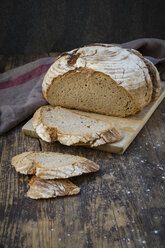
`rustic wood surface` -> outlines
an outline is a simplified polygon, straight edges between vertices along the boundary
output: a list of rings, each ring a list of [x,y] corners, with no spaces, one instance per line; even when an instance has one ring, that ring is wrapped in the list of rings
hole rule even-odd
[[[1,156],[0,175],[0,248],[67,248],[130,248],[138,247],[161,248],[165,247],[165,191],[164,193],[165,182],[165,100],[164,100],[125,153],[124,155],[111,155],[105,152],[90,149],[81,147],[67,147],[57,143],[53,144],[47,144],[40,140],[22,135],[21,128],[27,120],[0,138],[0,152]],[[29,176],[24,176],[17,173],[10,163],[12,157],[22,152],[31,150],[38,151],[54,151],[68,153],[76,155],[84,156],[99,164],[101,168],[99,172],[74,178],[71,180],[81,188],[81,193],[76,196],[67,197],[45,200],[32,200],[26,197],[26,192],[28,188]],[[41,56],[34,55],[28,56],[0,56],[0,71],[2,72],[34,60],[40,57],[51,55],[52,54],[45,54]]]

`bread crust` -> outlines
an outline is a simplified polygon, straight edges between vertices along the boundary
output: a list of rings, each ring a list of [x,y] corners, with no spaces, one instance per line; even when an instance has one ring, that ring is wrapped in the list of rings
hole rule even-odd
[[[161,82],[158,70],[157,69],[151,61],[144,57],[143,57],[141,53],[133,49],[128,49],[129,51],[134,53],[135,54],[143,60],[145,64],[148,69],[148,72],[151,78],[152,86],[152,92],[151,101],[153,101],[157,100],[160,94],[161,90]]]
[[[44,96],[49,103],[53,105],[48,95],[48,93],[53,84],[61,77],[68,75],[73,72],[78,73],[80,68],[82,69],[83,60],[85,61],[84,65],[84,69],[92,69],[109,77],[119,86],[125,89],[125,91],[135,105],[135,109],[129,114],[124,113],[120,115],[112,115],[117,116],[124,117],[130,115],[132,115],[141,110],[151,101],[151,99],[153,88],[150,75],[149,74],[148,69],[144,61],[138,52],[133,52],[136,50],[130,49],[123,49],[119,47],[116,47],[112,45],[104,44],[92,44],[94,45],[89,45],[64,54],[59,57],[56,61],[50,68],[45,77],[43,83],[43,92]],[[122,80],[117,79],[121,77],[115,74],[115,77],[113,72],[98,68],[97,70],[93,68],[98,64],[99,66],[99,61],[97,61],[97,54],[88,55],[88,50],[93,49],[97,51],[102,48],[106,49],[105,50],[105,54],[107,51],[107,54],[111,52],[113,57],[112,51],[115,49],[116,52],[123,54],[123,56],[128,55],[129,59],[122,57],[123,61],[126,60],[126,62],[132,59],[135,69],[130,75],[129,81],[128,82],[129,73],[127,76],[127,71],[123,70]],[[78,108],[82,110],[96,112],[94,109],[88,109]],[[94,62],[89,63],[87,56],[90,56],[90,60],[92,58]],[[98,111],[98,113],[107,114],[111,114],[104,111]],[[69,61],[72,60],[72,56],[73,56],[74,63],[68,64]],[[71,108],[75,106],[65,106],[63,107],[67,107]],[[105,64],[107,67],[110,66],[110,62],[109,64]],[[137,81],[135,86],[135,81]],[[113,78],[117,77],[116,79]]]
[[[152,80],[153,89],[152,94],[152,99],[150,100],[154,101],[157,100],[160,95],[161,89],[161,82],[159,74],[156,68],[153,63],[149,60],[145,58],[143,58],[143,59],[145,63],[148,68],[148,70]]]
[[[49,142],[59,141],[61,143],[65,145],[80,145],[78,144],[84,145],[88,144],[86,145],[93,147],[107,143],[119,141],[122,138],[119,132],[109,123],[105,121],[101,121],[108,124],[109,128],[106,129],[101,132],[97,132],[93,134],[89,134],[83,135],[75,135],[67,133],[67,134],[62,132],[56,128],[54,127],[47,126],[44,122],[42,116],[43,111],[46,109],[54,108],[51,106],[43,106],[38,109],[34,115],[32,120],[33,126],[35,130],[39,137],[41,137],[44,141]],[[76,112],[69,110],[65,110],[71,112],[77,115],[84,116],[88,118],[93,119],[84,115],[79,113],[74,113]],[[59,108],[61,107],[56,107]],[[100,121],[102,120],[97,120]]]
[[[58,134],[58,130],[55,128],[50,127],[44,124],[43,121],[42,117],[42,113],[44,109],[45,108],[49,108],[49,106],[43,106],[39,108],[34,114],[32,120],[32,124],[38,136],[44,140],[44,141],[48,142],[57,141]]]
[[[19,172],[23,174],[34,174],[36,170],[35,161],[34,163],[35,154],[37,153],[33,152],[24,152],[24,153],[17,155],[12,158],[11,163],[15,168],[17,172]]]

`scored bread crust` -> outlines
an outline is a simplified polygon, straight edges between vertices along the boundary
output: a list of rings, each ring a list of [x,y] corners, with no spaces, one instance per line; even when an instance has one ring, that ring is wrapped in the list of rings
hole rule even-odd
[[[50,106],[41,106],[35,113],[32,119],[32,123],[35,130],[39,137],[43,139],[44,141],[49,142],[58,141],[63,144],[68,146],[73,145],[87,145],[91,147],[95,147],[106,143],[110,143],[115,142],[121,139],[121,135],[119,133],[109,122],[103,121],[109,125],[109,128],[106,129],[101,131],[102,132],[97,132],[93,134],[89,133],[85,135],[75,135],[67,133],[67,134],[62,132],[56,128],[55,127],[47,126],[44,122],[42,116],[43,111],[46,109],[48,110],[54,107]],[[73,113],[75,113],[74,114],[83,116],[88,118],[93,119],[82,114],[69,110],[65,110]],[[56,107],[57,108],[62,108],[60,107]],[[100,121],[102,120],[97,120]]]
[[[98,165],[92,161],[87,159],[83,157],[75,156],[67,154],[48,152],[30,152],[27,154],[28,153],[23,153],[16,156],[12,158],[12,165],[15,167],[16,171],[22,174],[34,174],[39,177],[43,179],[48,179],[67,178],[81,175],[85,173],[95,172],[99,170],[100,169],[99,165]],[[36,160],[35,156],[41,154],[39,153],[49,154],[53,154],[64,155],[65,158],[65,155],[78,158],[78,161],[64,165],[59,167],[49,167],[43,166],[37,161]]]
[[[148,68],[150,76],[151,76],[153,88],[152,97],[152,101],[153,101],[157,100],[160,94],[161,90],[161,82],[159,74],[156,68],[153,63],[149,60],[143,57],[143,59]]]
[[[127,49],[131,52],[135,54],[143,60],[145,64],[148,69],[148,71],[150,75],[152,83],[152,96],[151,100],[153,101],[157,100],[160,94],[161,90],[161,82],[158,70],[157,69],[151,61],[144,57],[143,57],[141,53],[136,50],[132,49]]]
[[[79,193],[80,192],[80,188],[71,182],[70,180],[66,179],[50,180],[46,180],[33,176],[29,184],[30,186],[30,188],[27,193],[27,197],[29,197],[33,199],[50,198],[54,198],[58,196],[74,195]]]
[[[114,46],[105,44],[93,44],[62,54],[49,69],[44,79],[42,87],[44,96],[49,103],[53,105],[48,95],[48,93],[52,85],[56,83],[57,79],[66,75],[73,72],[78,73],[84,69],[85,69],[87,74],[87,69],[97,71],[98,73],[102,73],[110,78],[119,86],[125,89],[128,95],[133,99],[133,103],[135,103],[135,107],[129,115],[133,114],[141,110],[151,101],[152,91],[153,91],[151,78],[147,67],[143,59],[133,52],[128,49],[124,49],[119,47]],[[111,57],[116,56],[112,53],[116,51],[116,55],[120,62],[116,65],[111,61]],[[124,114],[119,115],[124,117],[127,115],[123,113]],[[98,57],[99,52],[102,57]],[[65,105],[64,107],[74,107]],[[91,111],[91,109],[86,109],[84,110]],[[114,66],[114,70],[110,67]],[[102,48],[102,54],[100,51]],[[99,113],[103,113],[100,110]]]

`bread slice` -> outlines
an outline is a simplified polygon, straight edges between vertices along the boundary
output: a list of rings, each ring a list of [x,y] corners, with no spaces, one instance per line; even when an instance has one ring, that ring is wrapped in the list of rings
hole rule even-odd
[[[141,110],[151,101],[153,89],[153,85],[148,68],[142,58],[128,49],[105,44],[94,44],[70,51],[61,55],[49,69],[44,79],[42,87],[45,99],[53,106],[59,106],[100,113],[108,115],[124,117],[127,116],[132,115]]]
[[[84,115],[64,108],[58,107],[54,107],[47,105],[49,106],[44,106],[38,109],[35,113],[32,120],[33,126],[35,130],[39,137],[48,142],[58,141],[65,145],[87,145],[93,147],[107,143],[114,142],[120,140],[121,136],[117,130],[110,123],[92,118]]]
[[[99,166],[93,162],[83,157],[76,156],[65,154],[50,152],[30,152],[28,153],[23,153],[16,156],[12,158],[12,164],[15,168],[17,172],[19,172],[23,174],[35,174],[39,177],[45,179],[66,178],[77,176],[86,173],[95,172],[99,170]]]
[[[34,176],[31,180],[29,184],[30,186],[30,188],[27,193],[27,196],[33,199],[50,198],[54,198],[58,196],[75,195],[79,193],[80,192],[80,188],[78,187],[69,180],[67,179],[49,180],[45,180]]]

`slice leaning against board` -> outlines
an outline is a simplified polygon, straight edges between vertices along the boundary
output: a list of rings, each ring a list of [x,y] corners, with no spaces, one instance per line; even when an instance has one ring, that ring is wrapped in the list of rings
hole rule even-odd
[[[71,110],[65,108],[59,107],[53,107],[48,105],[40,108],[36,111],[33,117],[32,122],[34,128],[39,137],[45,141],[49,142],[58,141],[65,145],[87,145],[93,147],[107,143],[112,143],[117,141],[121,139],[121,136],[114,126],[110,123],[101,120],[86,116],[82,113],[77,113]]]

